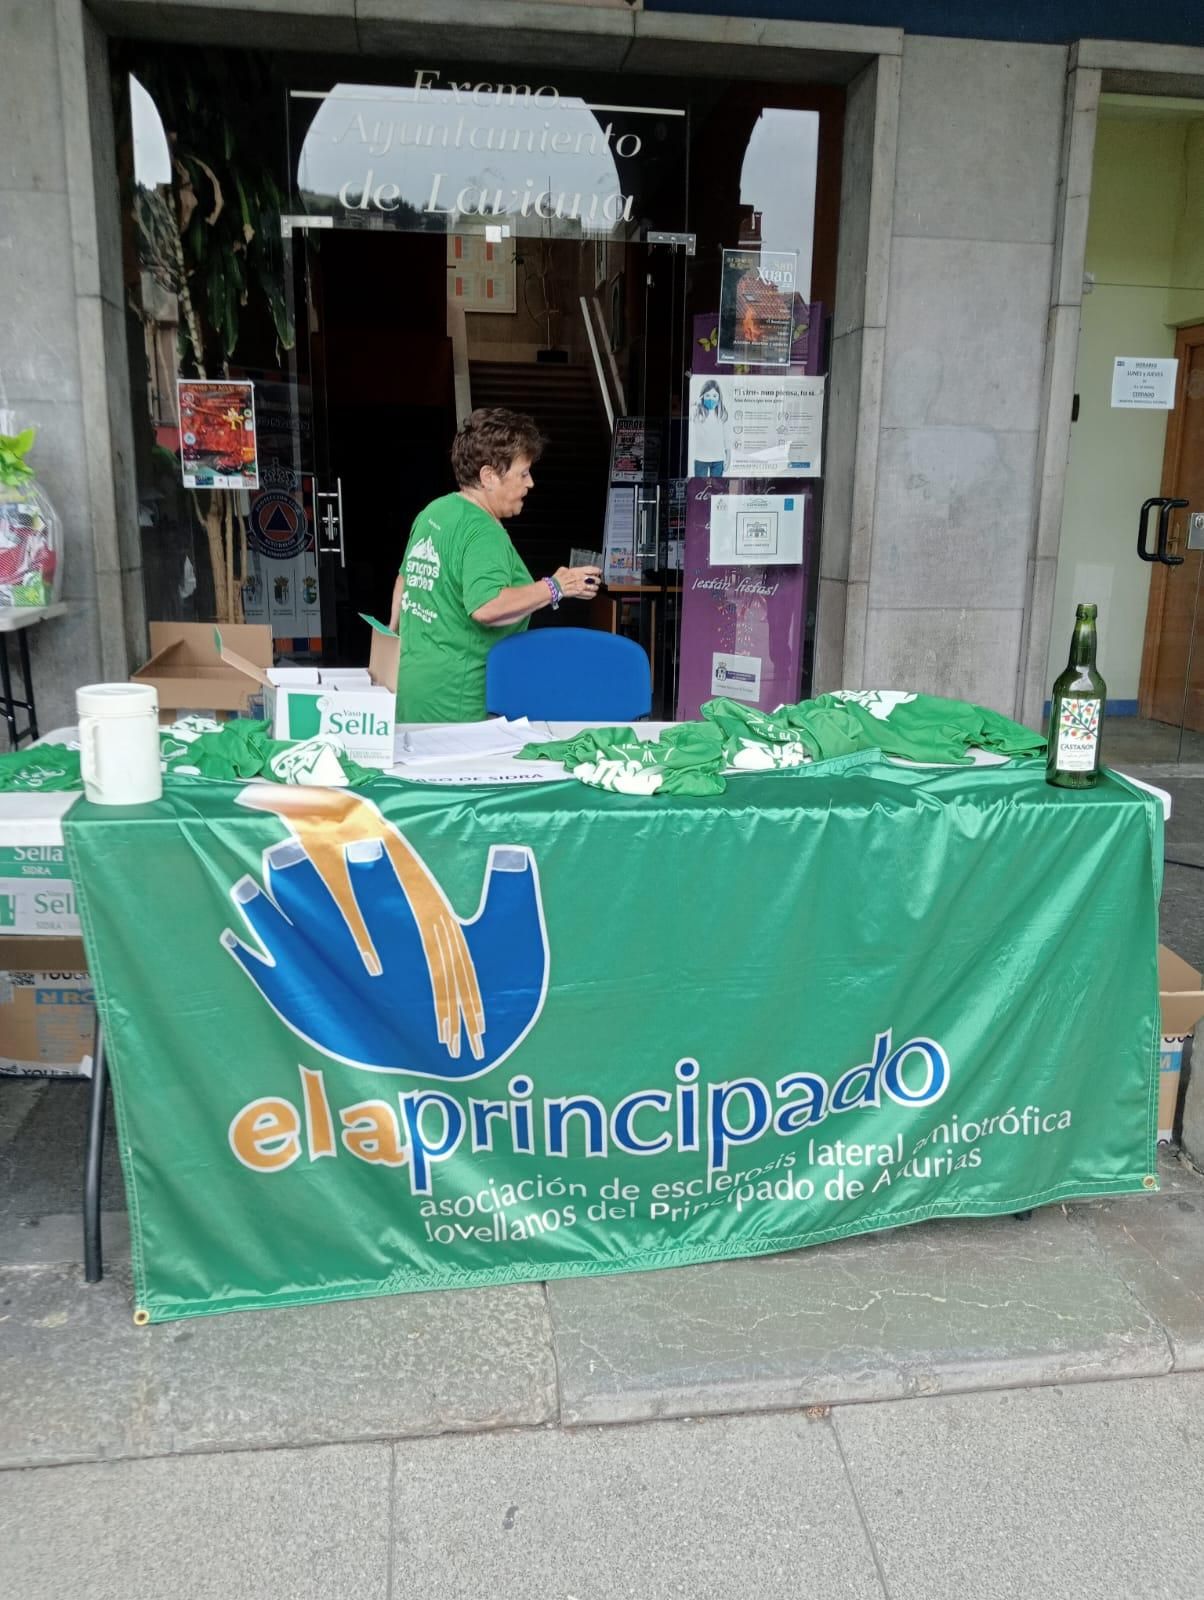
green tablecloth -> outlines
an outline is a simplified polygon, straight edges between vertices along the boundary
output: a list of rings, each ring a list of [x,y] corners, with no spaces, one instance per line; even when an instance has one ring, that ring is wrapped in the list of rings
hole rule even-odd
[[[170,788],[160,804],[131,813],[76,805],[65,825],[112,1066],[131,1215],[137,1302],[154,1320],[223,1309],[681,1264],[789,1248],[936,1216],[1002,1213],[1065,1198],[1153,1187],[1158,1023],[1156,928],[1163,838],[1160,803],[1111,775],[1086,794],[1048,788],[1040,763],[977,770],[908,770],[865,752],[797,770],[735,777],[723,796],[635,798],[568,784],[441,790],[381,777],[356,793],[217,784]]]

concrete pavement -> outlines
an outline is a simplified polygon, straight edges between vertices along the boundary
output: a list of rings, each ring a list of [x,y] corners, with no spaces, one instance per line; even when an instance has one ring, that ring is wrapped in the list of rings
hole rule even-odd
[[[638,1427],[520,1431],[402,1442],[150,1459],[7,1474],[0,1494],[0,1540],[8,1552],[0,1592],[27,1600],[449,1600],[659,1600],[670,1596],[755,1595],[760,1600],[1069,1600],[1198,1600],[1204,1568],[1204,1375],[964,1395]]]
[[[1161,1193],[1047,1208],[1023,1223],[1010,1218],[940,1221],[779,1255],[656,1272],[364,1300],[191,1319],[144,1328],[133,1326],[127,1267],[117,1263],[102,1284],[86,1289],[78,1265],[10,1266],[0,1276],[0,1468],[415,1437],[516,1427],[625,1423],[1204,1371],[1204,1177],[1168,1155]]]
[[[113,1151],[106,1172],[108,1278],[90,1290],[82,1282],[77,1204],[84,1103],[79,1087],[5,1084],[0,1113],[0,1600],[238,1600],[409,1600],[600,1600],[717,1594],[903,1600],[1198,1600],[1204,1581],[1204,1177],[1164,1155],[1161,1193],[1044,1209],[1032,1218],[936,1222],[795,1253],[656,1273],[381,1299],[133,1327],[120,1177]],[[1204,900],[1196,871],[1168,866],[1162,936],[1196,965],[1204,965]],[[1204,862],[1204,780],[1179,780],[1168,854]]]

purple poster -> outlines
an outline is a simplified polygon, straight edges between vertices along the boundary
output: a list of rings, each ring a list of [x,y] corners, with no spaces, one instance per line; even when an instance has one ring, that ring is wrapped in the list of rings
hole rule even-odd
[[[796,315],[789,371],[798,374],[816,375],[820,369],[825,315],[823,305],[818,301],[805,308],[800,300],[796,300]],[[765,367],[725,365],[721,367],[718,362],[719,313],[696,314],[693,318],[693,336],[689,366],[694,375],[742,371],[761,371],[783,373],[781,365]]]
[[[745,563],[712,566],[711,500],[717,496],[729,496],[738,481],[718,478],[695,478],[688,481],[677,718],[681,720],[697,719],[702,702],[720,695],[769,711],[798,700],[800,692],[807,567],[812,521],[812,490],[809,485],[795,492],[805,500],[803,558],[800,564],[758,566]]]

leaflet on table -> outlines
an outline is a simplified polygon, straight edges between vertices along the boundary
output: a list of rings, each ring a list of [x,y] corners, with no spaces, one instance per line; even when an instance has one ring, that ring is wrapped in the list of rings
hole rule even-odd
[[[818,376],[780,376],[737,375],[720,377],[692,376],[690,383],[689,428],[689,457],[696,477],[819,477],[822,469],[822,430],[825,378]]]
[[[739,495],[717,494],[710,499],[710,562],[712,566],[776,566],[801,564],[803,557],[805,499],[801,493],[790,495]]]
[[[553,737],[546,723],[532,723],[527,717],[513,720],[501,717],[473,723],[447,724],[398,729],[395,743],[395,764],[404,765],[516,753],[529,743]]]

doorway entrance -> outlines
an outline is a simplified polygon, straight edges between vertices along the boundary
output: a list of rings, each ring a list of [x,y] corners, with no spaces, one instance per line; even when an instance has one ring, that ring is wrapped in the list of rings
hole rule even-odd
[[[528,570],[538,576],[564,565],[601,562],[606,546],[617,420],[632,413],[661,444],[640,469],[641,502],[655,508],[638,584],[613,583],[592,607],[540,613],[536,625],[586,625],[633,633],[649,651],[665,704],[672,701],[675,620],[667,532],[670,481],[682,474],[672,422],[686,359],[686,106],[619,103],[614,95],[534,94],[528,85],[478,84],[466,107],[461,88],[428,84],[404,88],[342,84],[330,91],[290,91],[288,156],[299,208],[288,218],[289,283],[298,335],[293,355],[295,392],[311,407],[310,425],[296,428],[299,474],[313,483],[322,633],[311,651],[328,664],[359,664],[367,657],[367,616],[384,617],[412,521],[425,504],[454,487],[448,453],[459,422],[476,407],[502,406],[531,415],[548,441],[529,498],[508,531]]]
[[[1075,407],[1046,683],[1063,668],[1076,603],[1096,602],[1100,609],[1100,667],[1108,690],[1104,759],[1116,763],[1204,762],[1204,618],[1200,594],[1204,552],[1204,196],[1204,104],[1195,101],[1106,93],[1100,101],[1087,240]]]
[[[313,485],[321,598],[320,657],[329,664],[357,664],[366,654],[366,615],[384,615],[412,521],[423,506],[452,487],[449,451],[459,422],[472,408],[502,406],[531,415],[547,441],[533,491],[508,531],[523,562],[536,575],[601,557],[605,545],[615,420],[628,410],[647,420],[666,446],[648,463],[641,494],[650,504],[669,503],[667,485],[679,471],[671,413],[679,404],[684,312],[683,253],[642,241],[503,240],[482,250],[482,235],[339,228],[298,228],[291,254],[298,329],[295,388],[311,407],[309,425],[294,432],[306,451],[299,470]],[[533,626],[586,625],[633,633],[650,650],[672,658],[660,615],[613,583],[590,611],[569,607],[537,614]],[[655,550],[656,558],[641,575],[640,590],[669,599],[674,583],[668,550]]]
[[[809,692],[818,606],[824,377],[835,288],[845,91],[839,87],[570,71],[538,83],[531,67],[477,69],[230,51],[203,54],[134,43],[123,50],[131,92],[126,139],[129,266],[143,328],[131,375],[148,396],[138,453],[150,615],[184,621],[246,622],[269,628],[277,660],[355,666],[367,659],[368,617],[385,613],[414,516],[451,484],[449,442],[471,407],[498,404],[531,413],[549,441],[531,494],[509,531],[532,573],[603,559],[607,587],[594,606],[539,613],[532,625],[586,624],[635,636],[652,657],[656,710],[689,717],[713,693],[782,704]],[[217,376],[253,391],[258,473],[225,497],[180,482],[176,381]],[[719,394],[727,435],[706,428],[706,391]],[[146,124],[158,132],[159,168],[147,165]],[[171,145],[190,153],[173,167]]]
[[[1184,740],[1195,749],[1188,735],[1204,735],[1204,649],[1197,649],[1197,629],[1200,625],[1201,574],[1204,569],[1204,326],[1203,322],[1179,330],[1175,341],[1176,383],[1173,408],[1168,423],[1158,510],[1159,526],[1166,526],[1166,539],[1156,542],[1145,628],[1139,700],[1140,715],[1163,726],[1181,725]]]

